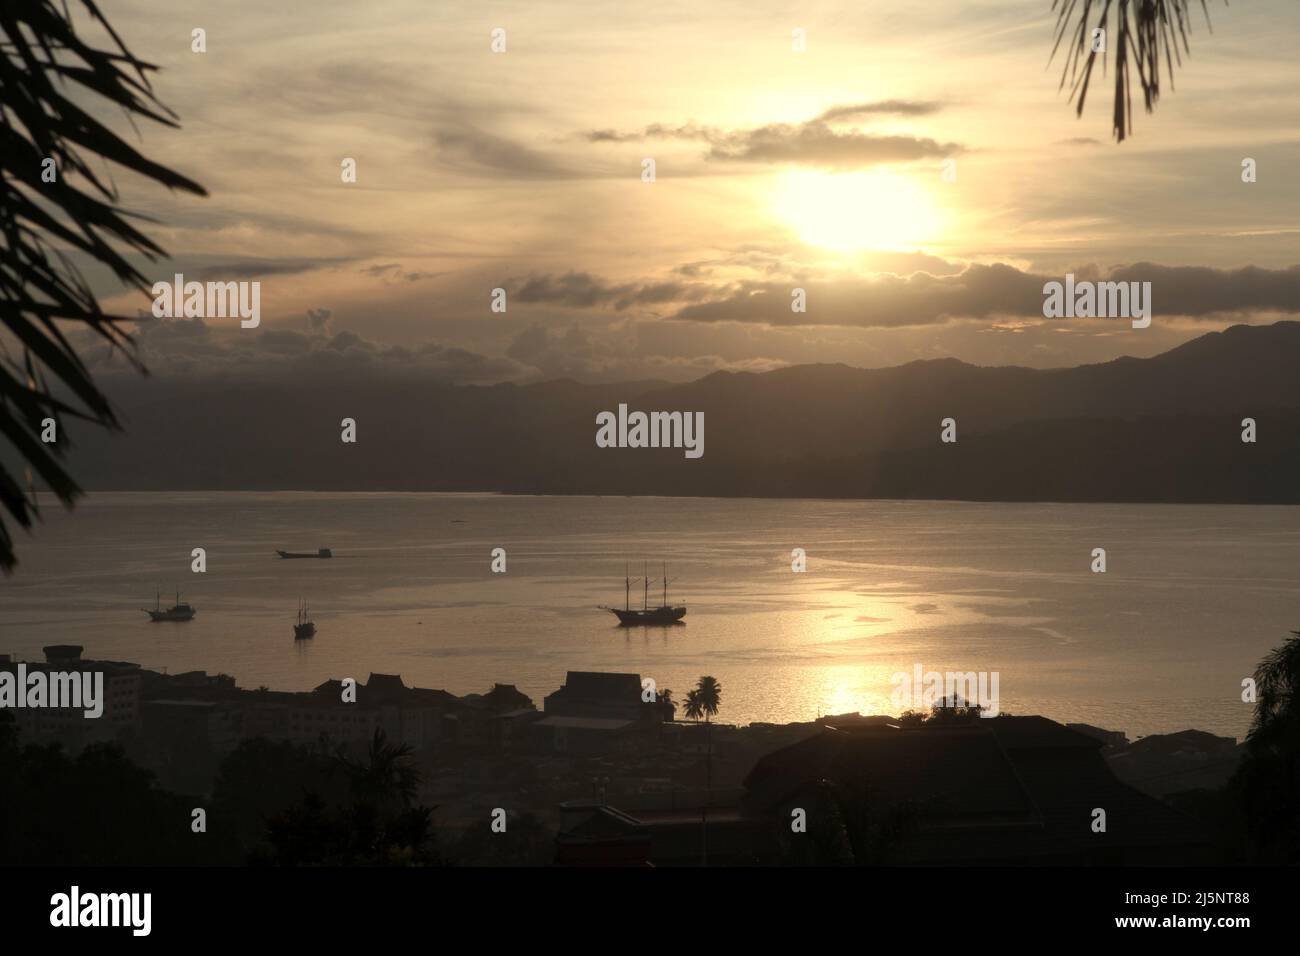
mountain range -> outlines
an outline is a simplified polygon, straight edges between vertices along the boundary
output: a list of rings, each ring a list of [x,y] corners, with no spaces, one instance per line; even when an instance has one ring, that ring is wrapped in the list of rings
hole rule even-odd
[[[762,373],[715,372],[690,383],[583,384],[565,379],[530,385],[456,386],[412,378],[368,376],[316,381],[232,381],[136,378],[113,392],[127,430],[122,434],[79,432],[69,458],[75,474],[88,490],[336,490],[485,491],[556,494],[905,498],[1025,501],[1300,502],[1300,321],[1210,332],[1156,357],[1046,370],[973,366],[954,359],[926,360],[880,370],[805,364]],[[693,461],[676,448],[597,448],[596,415],[622,403],[634,410],[704,412],[706,453]],[[940,442],[941,420],[955,419],[957,442]],[[356,420],[357,442],[340,441],[343,418]],[[1257,441],[1242,442],[1242,419],[1256,421]]]

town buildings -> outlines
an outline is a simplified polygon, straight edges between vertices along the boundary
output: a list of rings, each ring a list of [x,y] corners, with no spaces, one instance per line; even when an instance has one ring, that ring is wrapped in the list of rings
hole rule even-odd
[[[1154,758],[1179,768],[1228,765],[1236,756],[1235,742],[1192,732],[1121,745],[1122,736],[1095,728],[1075,730],[1041,717],[997,717],[900,723],[891,717],[843,715],[803,724],[734,726],[673,721],[661,701],[646,702],[639,675],[572,671],[539,711],[513,684],[462,697],[440,690],[408,686],[400,675],[373,673],[354,685],[336,677],[304,692],[241,689],[229,675],[161,674],[130,663],[86,660],[77,646],[51,646],[34,668],[101,671],[105,678],[105,715],[92,721],[80,711],[38,708],[15,710],[20,740],[78,748],[100,741],[118,742],[168,790],[195,795],[211,793],[223,760],[243,742],[255,738],[361,756],[380,730],[388,741],[408,746],[421,778],[418,801],[437,810],[437,826],[462,829],[484,826],[495,808],[535,817],[555,835],[555,862],[564,865],[741,865],[889,863],[908,865],[1018,864],[1179,864],[1220,861],[1219,851],[1189,817],[1117,778],[1113,766],[1140,780]]]

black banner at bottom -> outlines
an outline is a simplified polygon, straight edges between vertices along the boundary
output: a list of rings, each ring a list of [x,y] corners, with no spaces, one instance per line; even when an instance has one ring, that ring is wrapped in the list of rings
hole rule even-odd
[[[822,933],[869,922],[892,937],[933,946],[956,940],[1004,941],[1139,936],[1184,940],[1196,935],[1226,942],[1243,933],[1254,939],[1278,939],[1289,926],[1287,901],[1293,872],[1274,868],[1086,869],[1027,868],[698,869],[248,869],[0,868],[0,906],[7,940],[77,932],[80,941],[152,939],[181,944],[288,938],[305,942],[373,941],[377,932],[416,932],[434,942],[445,933],[544,943],[552,934],[580,932],[586,939],[643,937],[646,945],[699,928],[736,942],[748,939],[770,943],[770,934]]]

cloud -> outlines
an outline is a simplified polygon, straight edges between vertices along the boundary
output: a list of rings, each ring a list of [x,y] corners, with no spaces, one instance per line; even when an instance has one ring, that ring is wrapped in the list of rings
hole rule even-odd
[[[1154,315],[1216,321],[1252,313],[1300,313],[1300,266],[1272,270],[1254,266],[1237,269],[1163,265],[1141,262],[1105,268],[1086,264],[1058,273],[1035,273],[1007,263],[963,264],[920,253],[896,253],[866,257],[853,274],[816,273],[800,275],[797,269],[764,269],[761,259],[746,263],[754,277],[735,279],[733,259],[703,260],[683,264],[672,271],[682,279],[613,281],[587,272],[533,275],[509,285],[511,303],[604,311],[611,316],[640,305],[663,318],[698,323],[735,322],[776,326],[838,326],[854,328],[896,328],[937,324],[956,319],[1043,319],[1044,283],[1064,281],[1065,271],[1072,271],[1078,281],[1151,282]],[[524,351],[541,333],[523,332],[506,354],[525,360],[531,353]],[[791,311],[791,292],[796,287],[807,291],[807,312]],[[722,268],[731,272],[732,279],[709,281]],[[672,306],[665,312],[655,306]]]
[[[374,342],[351,330],[332,332],[329,309],[308,310],[310,331],[270,327],[254,331],[210,327],[201,318],[156,320],[146,313],[137,324],[133,335],[137,356],[155,377],[165,379],[173,376],[222,378],[241,381],[327,382],[336,386],[349,376],[412,376],[455,384],[493,384],[503,381],[536,378],[536,369],[506,356],[496,357],[438,343],[403,346]],[[95,375],[134,374],[122,359],[87,336],[78,346]]]
[[[1300,311],[1300,265],[1282,269],[1268,269],[1252,266],[1229,270],[1190,266],[1166,266],[1142,262],[1113,269],[1106,278],[1115,281],[1151,281],[1155,306],[1160,313],[1184,315],[1199,318],[1248,311],[1274,311],[1292,313]]]
[[[894,327],[941,322],[954,317],[980,317],[996,314],[1027,314],[1030,310],[1042,315],[1042,281],[1006,265],[973,265],[954,276],[937,276],[922,272],[907,276],[887,274],[861,279],[854,278],[812,282],[743,282],[722,298],[681,308],[675,318],[705,322],[726,321],[759,322],[775,325],[828,325]],[[791,310],[791,291],[796,285],[807,290],[807,312],[797,314]]]
[[[525,361],[538,355],[551,346],[553,338],[544,326],[534,325],[517,334],[505,352],[509,357]]]
[[[854,131],[838,132],[819,119],[799,125],[775,124],[734,134],[713,143],[709,155],[709,159],[744,162],[801,164],[840,169],[952,156],[962,152],[962,147],[952,143],[942,144],[932,139],[901,135],[882,136]]]
[[[405,271],[399,263],[388,263],[372,265],[360,270],[363,274],[376,278],[398,280],[409,282],[414,282],[446,275],[448,271]]]
[[[594,130],[583,135],[591,142],[639,142],[649,139],[666,139],[711,141],[727,134],[714,128],[701,126],[691,123],[674,126],[656,123],[646,126],[643,130],[622,132],[610,129]]]
[[[637,132],[623,132],[607,129],[589,131],[584,137],[592,142],[630,142],[650,139],[697,140],[709,144],[707,158],[715,161],[811,165],[838,169],[948,157],[962,153],[965,149],[956,143],[941,143],[929,138],[900,134],[885,135],[839,128],[834,125],[847,120],[880,115],[918,116],[939,111],[941,104],[925,101],[888,100],[879,102],[841,105],[828,109],[813,119],[797,124],[772,124],[748,129],[725,131],[692,123],[676,126],[653,124]]]
[[[928,115],[942,110],[942,105],[933,101],[919,101],[888,100],[884,101],[845,105],[830,108],[821,114],[818,119],[829,122],[859,116],[886,114],[891,115]]]
[[[897,327],[938,323],[957,318],[1021,317],[1042,318],[1044,283],[1063,280],[1063,275],[1032,274],[1005,264],[974,264],[954,275],[938,276],[926,272],[804,283],[742,282],[721,298],[682,307],[673,318],[705,322],[756,322],[774,325],[831,325],[861,327]],[[1252,266],[1234,270],[1136,263],[1103,271],[1092,265],[1074,270],[1077,281],[1151,282],[1154,315],[1218,320],[1231,313],[1269,311],[1300,313],[1300,266],[1273,271]],[[791,290],[796,284],[807,289],[807,312],[791,312]]]
[[[709,287],[693,283],[657,282],[610,284],[585,272],[570,272],[559,276],[549,275],[535,276],[515,285],[510,297],[515,301],[526,304],[550,303],[582,308],[609,305],[619,312],[635,305],[650,305],[700,300],[708,294]]]
[[[231,281],[246,277],[258,277],[299,274],[342,265],[354,261],[351,257],[335,257],[329,258],[315,257],[294,259],[243,259],[222,261],[195,266],[185,269],[178,265],[174,271],[181,271],[187,279],[199,281]]]
[[[462,172],[528,179],[569,179],[582,175],[546,155],[514,141],[466,124],[449,129],[436,131],[433,136],[443,163]]]

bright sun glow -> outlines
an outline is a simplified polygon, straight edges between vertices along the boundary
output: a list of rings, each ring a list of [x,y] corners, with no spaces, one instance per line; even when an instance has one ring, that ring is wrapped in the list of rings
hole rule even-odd
[[[908,178],[895,173],[880,170],[871,172],[833,173],[794,171],[783,175],[776,193],[775,208],[779,216],[792,226],[803,242],[831,251],[842,252],[861,250],[908,250],[936,238],[943,226],[944,219],[927,192]]]

